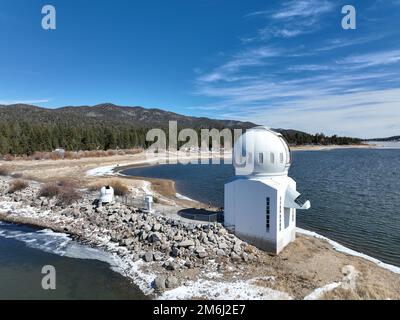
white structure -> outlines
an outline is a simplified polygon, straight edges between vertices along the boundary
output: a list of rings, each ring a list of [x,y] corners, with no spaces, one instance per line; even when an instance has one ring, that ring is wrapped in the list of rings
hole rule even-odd
[[[249,130],[239,138],[234,147],[233,158],[236,174],[236,178],[225,185],[225,210],[224,214],[225,226],[232,229],[238,237],[253,244],[262,249],[275,254],[279,254],[283,248],[295,239],[296,221],[296,209],[310,209],[310,201],[301,202],[299,194],[296,190],[296,182],[288,176],[288,171],[291,164],[291,155],[289,146],[282,135],[264,127],[257,127]]]
[[[146,208],[146,211],[150,213],[153,212],[153,196],[149,195],[146,195],[144,200]]]
[[[110,186],[103,186],[101,189],[100,194],[99,204],[105,204],[112,203],[114,200],[114,189]]]

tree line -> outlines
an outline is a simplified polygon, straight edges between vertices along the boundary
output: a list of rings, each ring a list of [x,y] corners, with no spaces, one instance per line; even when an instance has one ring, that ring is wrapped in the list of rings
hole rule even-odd
[[[150,128],[142,127],[131,125],[91,124],[80,125],[76,124],[56,123],[52,124],[46,123],[42,124],[16,121],[14,122],[0,122],[0,155],[31,155],[37,151],[46,152],[61,148],[68,151],[91,150],[127,149],[138,148],[146,148],[154,142],[146,142],[146,134]],[[329,137],[322,134],[311,135],[299,132],[294,133],[290,132],[282,132],[290,144],[300,145],[307,144],[321,144],[325,145],[334,144],[359,144],[361,140],[352,138],[333,136]],[[200,132],[201,128],[196,128],[200,138]]]

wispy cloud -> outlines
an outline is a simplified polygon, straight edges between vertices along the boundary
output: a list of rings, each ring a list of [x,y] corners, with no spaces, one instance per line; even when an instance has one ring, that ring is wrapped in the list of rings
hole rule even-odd
[[[400,62],[400,49],[395,50],[389,50],[369,53],[365,54],[357,55],[353,55],[338,61],[339,64],[346,64],[351,65],[355,68],[364,68],[385,65],[394,64]]]
[[[285,19],[302,18],[306,18],[318,16],[325,13],[330,12],[335,6],[330,2],[325,0],[293,0],[283,4],[282,9],[272,15],[272,18],[280,20]]]
[[[273,38],[291,38],[308,33],[315,32],[316,26],[324,14],[332,11],[335,7],[332,2],[325,0],[294,0],[283,3],[280,7],[275,10],[258,11],[250,13],[245,17],[265,17],[267,22],[266,25],[258,30],[258,35],[254,37],[250,37],[243,39],[246,41],[264,41]]]
[[[31,104],[46,103],[50,101],[50,99],[19,99],[21,100],[15,99],[12,99],[8,100],[0,100],[0,105],[4,105],[23,104]]]
[[[400,130],[400,50],[386,43],[393,35],[392,31],[372,33],[347,33],[335,32],[332,39],[326,38],[324,34],[317,37],[319,41],[309,41],[311,37],[303,37],[308,33],[317,33],[324,16],[336,8],[332,1],[301,0],[284,2],[276,8],[251,13],[246,17],[260,19],[264,25],[253,34],[242,39],[242,49],[236,54],[232,55],[210,72],[199,75],[196,82],[195,94],[206,97],[213,102],[197,108],[209,116],[218,115],[223,118],[232,118],[275,127],[293,128],[313,133],[320,132],[345,135],[358,136],[365,138],[398,134]],[[377,45],[356,47],[375,41]],[[386,44],[381,49],[377,49],[381,43]],[[282,45],[283,39],[291,38]]]
[[[237,54],[233,55],[230,59],[219,67],[214,70],[210,73],[202,75],[198,77],[198,81],[203,82],[210,82],[225,81],[229,82],[243,80],[255,79],[258,76],[250,75],[238,75],[237,73],[248,67],[258,67],[268,64],[268,58],[276,57],[281,55],[282,51],[278,49],[265,46],[260,47],[250,48],[242,51]]]

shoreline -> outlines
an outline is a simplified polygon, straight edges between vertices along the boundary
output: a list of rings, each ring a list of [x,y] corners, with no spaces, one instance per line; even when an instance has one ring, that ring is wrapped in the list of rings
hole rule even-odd
[[[303,299],[307,297],[322,298],[326,295],[333,295],[338,298],[343,294],[341,285],[334,287],[332,283],[345,283],[345,276],[342,268],[351,264],[361,275],[358,281],[360,288],[354,295],[362,297],[400,298],[400,278],[396,269],[384,269],[384,263],[379,264],[375,258],[367,259],[362,254],[352,255],[348,252],[339,252],[333,241],[317,234],[302,235],[299,231],[297,240],[292,244],[279,256],[272,257],[254,248],[257,258],[254,262],[236,261],[228,256],[212,258],[215,253],[209,252],[207,257],[199,259],[207,263],[190,268],[180,265],[177,270],[166,270],[160,262],[145,262],[136,254],[126,253],[126,247],[124,243],[116,245],[103,233],[100,238],[97,230],[78,229],[86,223],[83,219],[68,215],[64,217],[62,212],[42,212],[44,208],[35,213],[19,202],[10,202],[11,207],[6,211],[0,201],[0,220],[7,219],[10,223],[31,224],[69,234],[86,244],[91,243],[96,247],[100,246],[123,260],[131,274],[124,274],[129,278],[144,292],[148,294],[154,293],[154,280],[163,275],[177,277],[181,282],[177,287],[168,289],[153,296],[157,298],[169,298],[173,299],[206,297],[213,299],[230,299],[251,297],[261,299]],[[115,159],[103,163],[97,159],[97,161],[71,161],[71,168],[65,167],[62,177],[71,172],[87,184],[96,181],[112,178],[120,179],[129,184],[130,188],[136,195],[145,194],[148,190],[159,193],[156,185],[159,179],[150,182],[138,177],[131,179],[118,173],[124,168],[120,162],[115,163]],[[167,185],[174,198],[165,197],[166,203],[157,204],[158,208],[171,210],[163,213],[174,220],[176,211],[198,202],[180,199],[176,199],[179,194],[171,191],[171,185]],[[124,166],[140,165],[147,162],[141,155],[124,159]],[[27,173],[45,175],[40,162],[28,168]],[[169,221],[155,215],[152,219],[159,219],[161,225],[169,228]],[[48,164],[48,171],[52,172],[52,166],[57,167],[57,172],[63,171],[58,166],[58,162]],[[222,291],[230,287],[236,296],[232,296]],[[123,213],[120,219],[124,220],[124,206],[116,206]],[[182,228],[189,237],[193,232]],[[218,230],[225,230],[219,227],[214,231],[218,239]],[[146,246],[153,245],[146,241],[140,243]],[[181,271],[190,279],[181,278]],[[170,257],[171,261],[178,262],[180,259]],[[369,287],[374,288],[372,293],[367,292]],[[242,292],[237,292],[235,288],[243,288]],[[90,170],[94,175],[85,176]],[[41,183],[34,182],[35,189]],[[115,168],[117,172],[112,172],[110,168]],[[72,225],[74,229],[66,231]],[[80,235],[76,230],[83,230]],[[328,292],[324,287],[331,288]],[[9,209],[14,206],[14,210]]]
[[[328,241],[330,243],[340,252],[346,253],[357,257],[361,257],[367,260],[372,262],[381,267],[396,273],[400,274],[400,266],[395,265],[384,262],[374,257],[359,251],[354,250],[347,247],[334,240],[327,237],[314,231],[304,229],[297,227],[297,233],[310,236]],[[118,175],[123,177],[149,181],[151,184],[151,180],[156,181],[163,181],[169,183],[171,183],[171,187],[177,198],[181,197],[187,200],[201,204],[202,206],[206,207],[206,204],[194,199],[189,198],[184,194],[178,193],[175,186],[175,181],[171,179],[151,178],[140,176],[130,176],[122,174],[121,175],[121,171],[127,170],[131,168],[144,167],[149,167],[156,166],[157,164],[148,163],[143,165],[144,164],[129,166],[129,165],[114,171]],[[296,151],[302,151],[301,149]]]

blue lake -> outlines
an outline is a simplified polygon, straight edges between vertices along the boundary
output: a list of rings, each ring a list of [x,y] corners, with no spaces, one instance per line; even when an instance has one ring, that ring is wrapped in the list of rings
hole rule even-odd
[[[299,211],[297,223],[299,227],[317,232],[355,250],[372,256],[388,263],[400,266],[400,149],[338,149],[329,151],[298,151],[293,153],[293,164],[290,170],[290,175],[298,182],[298,190],[307,198],[311,200],[312,208],[307,211]],[[224,183],[234,176],[234,170],[232,165],[198,165],[194,164],[186,165],[177,164],[135,168],[124,170],[125,175],[170,179],[176,181],[177,192],[194,199],[217,206],[223,206],[223,197]]]

